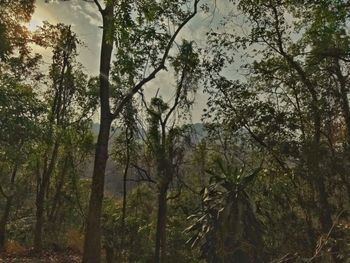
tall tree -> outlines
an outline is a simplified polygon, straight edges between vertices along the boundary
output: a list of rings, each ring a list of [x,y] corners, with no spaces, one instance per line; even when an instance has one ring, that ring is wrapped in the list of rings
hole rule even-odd
[[[184,1],[177,3],[170,1],[159,2],[155,1],[144,2],[124,1],[107,1],[104,8],[98,0],[94,1],[102,17],[103,27],[100,61],[100,127],[96,149],[89,207],[87,218],[83,260],[84,263],[92,262],[97,263],[101,262],[101,214],[106,164],[108,156],[108,142],[111,124],[120,114],[128,101],[161,71],[165,69],[167,58],[175,40],[181,30],[196,14],[199,0],[189,1]],[[127,91],[111,104],[111,100],[114,96],[110,92],[110,74],[113,46],[115,45],[116,61],[113,74],[119,79],[116,84],[117,91],[125,87]],[[169,33],[167,27],[168,19],[175,27],[174,33]],[[193,10],[187,11],[185,7],[188,2],[193,2]]]
[[[4,248],[6,236],[6,229],[15,196],[19,194],[17,180],[21,172],[23,166],[35,149],[40,137],[40,123],[39,119],[45,109],[30,86],[22,84],[13,78],[2,75],[0,81],[0,115],[1,119],[0,126],[1,130],[0,141],[0,167],[1,171],[0,182],[0,193],[5,199],[5,206],[0,217],[0,251]]]
[[[40,252],[42,248],[42,241],[44,222],[45,202],[53,175],[56,169],[60,156],[60,150],[63,146],[64,140],[70,132],[69,128],[72,126],[77,130],[86,126],[82,125],[91,117],[91,112],[94,106],[94,98],[90,97],[88,92],[87,77],[82,71],[79,64],[76,61],[78,40],[76,34],[72,32],[71,27],[62,24],[52,25],[45,23],[43,27],[38,30],[35,37],[36,42],[42,46],[52,48],[53,52],[52,63],[49,73],[50,85],[46,92],[49,110],[46,121],[45,142],[42,146],[43,148],[43,155],[37,157],[37,183],[36,206],[36,223],[34,233],[34,247],[36,251]]]

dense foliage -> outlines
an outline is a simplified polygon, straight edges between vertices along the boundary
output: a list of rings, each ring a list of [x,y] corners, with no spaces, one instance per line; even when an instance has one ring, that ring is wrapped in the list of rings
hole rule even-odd
[[[349,101],[350,85],[350,2],[346,0],[255,0],[219,1],[227,10],[217,13],[217,2],[195,0],[171,1],[90,1],[103,20],[99,77],[90,76],[79,62],[79,47],[83,44],[70,25],[44,23],[32,32],[26,27],[35,9],[35,1],[0,1],[0,262],[29,262],[108,262],[208,262],[212,263],[307,262],[350,262],[350,105]],[[180,39],[182,30],[199,14],[214,16],[201,42],[196,44],[195,39]],[[197,92],[202,90],[207,94],[207,106],[202,116],[202,123],[191,124],[191,115]],[[167,74],[166,93],[161,86],[152,98],[145,91],[160,72]],[[51,53],[50,64],[33,51],[34,44]]]

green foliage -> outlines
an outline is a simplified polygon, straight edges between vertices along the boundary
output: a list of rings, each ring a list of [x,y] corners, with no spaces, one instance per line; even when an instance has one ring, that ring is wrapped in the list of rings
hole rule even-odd
[[[29,85],[22,84],[12,77],[6,76],[2,76],[0,80],[0,106],[1,130],[0,141],[2,146],[19,145],[34,137],[39,137],[40,130],[38,126],[40,120],[39,116],[44,112],[44,105],[38,100],[37,96]]]
[[[200,245],[202,257],[208,262],[254,262],[262,260],[262,250],[263,246],[262,237],[263,232],[261,224],[257,218],[255,206],[249,197],[246,188],[252,179],[256,177],[258,170],[247,176],[237,169],[224,164],[219,158],[215,163],[216,172],[210,172],[211,176],[210,178],[211,182],[209,186],[204,188],[201,192],[202,198],[202,205],[198,212],[190,217],[195,223],[187,229],[195,234],[188,242],[193,246]]]
[[[171,35],[168,29],[169,23],[177,27],[191,12],[187,5],[193,1],[180,0],[182,1],[160,1],[150,0],[137,2],[128,0],[115,3],[116,14],[113,19],[113,28],[111,31],[110,38],[115,40],[115,60],[112,77],[117,88],[116,93],[112,97],[119,97],[131,88],[143,78],[152,68],[156,68],[163,59],[163,55],[167,48]]]
[[[29,51],[27,46],[29,33],[27,28],[22,24],[29,21],[34,10],[34,1],[30,0],[12,1],[0,1],[0,7],[1,11],[0,18],[0,37],[2,40],[0,44],[0,63],[7,60],[17,50],[23,55]]]
[[[105,2],[108,7],[103,15],[106,44],[113,44],[115,59],[112,69],[107,101],[110,105],[108,118],[114,119],[114,148],[109,153],[119,172],[124,170],[125,190],[123,197],[107,195],[104,199],[102,218],[103,248],[106,259],[127,262],[153,262],[159,215],[166,217],[164,240],[160,242],[165,248],[164,262],[347,262],[349,255],[349,211],[350,185],[348,177],[350,144],[349,63],[350,59],[349,22],[349,2],[344,0],[285,0],[244,0],[227,2],[227,15],[208,32],[205,50],[193,41],[181,40],[176,49],[170,47],[171,32],[189,16],[193,1],[126,0]],[[0,236],[8,240],[8,250],[18,253],[33,244],[33,226],[43,218],[43,242],[46,249],[82,252],[83,231],[90,190],[86,175],[95,145],[91,128],[100,93],[100,79],[87,75],[78,61],[78,47],[83,44],[69,26],[62,24],[52,25],[46,22],[32,35],[23,24],[29,21],[34,9],[34,1],[0,1]],[[148,73],[160,66],[160,70],[170,68],[175,77],[174,94],[168,102],[158,94],[149,101],[143,96],[141,104],[132,95],[142,91],[143,85],[156,76]],[[196,92],[202,84],[209,97],[204,119],[207,123],[204,136],[197,138],[187,123]],[[29,48],[32,41],[52,52],[52,63],[44,74],[41,56]],[[157,209],[160,203],[167,208],[161,215]],[[210,5],[205,2],[202,7],[208,13]],[[234,69],[241,65],[238,71],[242,76],[236,77]]]
[[[131,191],[128,198],[127,207],[128,212],[125,221],[125,225],[123,230],[121,219],[122,214],[120,201],[113,198],[106,198],[104,202],[104,211],[102,219],[103,237],[103,243],[105,248],[110,248],[115,249],[119,254],[122,250],[123,254],[116,255],[114,256],[123,258],[129,262],[147,262],[151,261],[153,253],[152,252],[153,243],[149,241],[153,239],[153,223],[152,216],[154,212],[152,200],[155,197],[148,187],[144,186],[139,186]],[[123,242],[124,251],[122,249],[122,238],[120,233],[124,233]]]

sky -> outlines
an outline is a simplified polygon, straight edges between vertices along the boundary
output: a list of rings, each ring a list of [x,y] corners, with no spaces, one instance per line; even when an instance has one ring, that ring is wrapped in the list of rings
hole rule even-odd
[[[74,0],[66,1],[52,0],[48,3],[44,0],[36,0],[36,8],[28,27],[32,30],[41,25],[43,20],[55,24],[60,22],[71,25],[73,30],[84,43],[79,49],[79,55],[78,59],[86,69],[90,75],[98,75],[99,61],[99,55],[102,29],[98,27],[102,25],[100,15],[94,3],[89,2],[82,0]],[[197,15],[183,30],[176,40],[180,44],[182,38],[196,41],[197,45],[201,47],[205,47],[205,33],[219,21],[222,15],[227,9],[228,1],[224,0],[210,0],[215,2],[216,7],[215,12],[207,13],[200,11]],[[152,97],[160,88],[160,94],[165,100],[169,99],[173,96],[174,88],[174,80],[171,72],[161,72],[155,79],[145,86],[145,91],[146,97]],[[196,95],[196,98],[192,113],[192,122],[200,122],[203,109],[206,105],[207,97],[202,91],[201,86]],[[34,50],[42,54],[46,62],[50,63],[51,56],[50,51],[35,47]]]

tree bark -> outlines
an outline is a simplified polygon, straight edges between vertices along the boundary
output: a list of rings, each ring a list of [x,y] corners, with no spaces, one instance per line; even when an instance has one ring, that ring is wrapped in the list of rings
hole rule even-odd
[[[48,220],[54,225],[57,218],[58,212],[60,208],[60,202],[62,194],[62,190],[65,182],[65,177],[67,173],[68,169],[69,154],[64,159],[64,163],[61,171],[59,175],[60,175],[59,180],[54,197],[53,198],[51,209],[51,210],[48,214]]]
[[[339,82],[340,88],[337,92],[338,95],[340,99],[340,101],[343,117],[346,125],[347,131],[347,147],[350,147],[350,108],[349,104],[348,95],[346,84],[347,81],[345,76],[342,73],[339,62],[340,61],[336,60],[334,66],[335,71],[335,75],[337,76]]]
[[[103,31],[101,51],[100,62],[100,74],[99,78],[100,82],[100,101],[101,105],[100,122],[100,128],[96,147],[94,165],[91,188],[91,192],[87,217],[84,245],[83,263],[101,263],[101,222],[102,204],[104,193],[104,186],[105,172],[108,155],[108,144],[112,117],[110,112],[109,99],[109,78],[111,58],[113,47],[112,35],[113,19],[113,6],[112,1],[107,1],[106,8],[101,12],[103,20]]]
[[[8,221],[10,213],[10,208],[11,210],[13,196],[10,196],[6,198],[6,203],[4,211],[2,216],[0,220],[0,252],[4,250],[5,246],[6,236],[6,228]]]
[[[12,202],[14,194],[12,191],[14,190],[15,181],[17,173],[18,168],[18,164],[15,164],[14,168],[12,172],[10,183],[12,192],[8,195],[5,196],[6,200],[5,209],[3,214],[0,220],[0,252],[5,248],[6,234],[6,228],[8,221],[12,204]]]
[[[130,163],[130,146],[131,140],[129,137],[129,131],[127,127],[126,132],[126,161],[123,178],[123,196],[122,213],[121,232],[122,232],[121,241],[121,258],[125,257],[124,256],[125,244],[126,225],[125,224],[126,215],[127,195],[127,179]]]
[[[155,255],[155,263],[165,262],[166,248],[166,228],[167,206],[167,195],[168,185],[167,183],[160,186],[158,197],[158,204],[157,225],[156,234]]]
[[[47,168],[45,168],[41,177],[41,182],[38,177],[38,189],[36,197],[36,220],[34,232],[34,250],[38,253],[40,253],[42,249],[42,236],[44,221],[45,199],[45,195],[47,191],[48,185],[56,163],[58,152],[59,144],[57,139],[52,150],[51,159]]]
[[[86,226],[84,247],[83,262],[86,263],[97,263],[101,262],[101,222],[102,204],[104,193],[104,181],[106,165],[108,157],[108,143],[111,124],[111,120],[107,119],[101,119],[100,130],[97,143],[95,156],[93,176],[92,180],[90,200]]]

